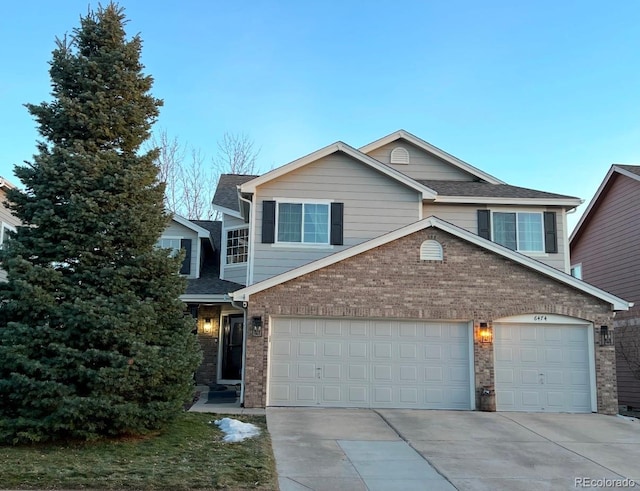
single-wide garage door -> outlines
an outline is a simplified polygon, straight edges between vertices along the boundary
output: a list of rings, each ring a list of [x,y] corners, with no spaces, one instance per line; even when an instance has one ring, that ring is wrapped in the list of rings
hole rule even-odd
[[[375,320],[354,320],[319,318],[273,318],[271,324],[269,367],[268,406],[311,406],[385,408],[469,409],[471,405],[469,324],[465,323],[445,323]]]
[[[588,327],[577,325],[495,324],[495,374],[497,411],[592,412],[589,354]]]

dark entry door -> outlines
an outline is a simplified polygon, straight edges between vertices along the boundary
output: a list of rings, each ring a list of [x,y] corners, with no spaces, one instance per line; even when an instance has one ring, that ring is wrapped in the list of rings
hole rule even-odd
[[[243,315],[229,315],[224,326],[222,345],[222,359],[221,378],[227,380],[241,380],[242,360],[243,338]]]

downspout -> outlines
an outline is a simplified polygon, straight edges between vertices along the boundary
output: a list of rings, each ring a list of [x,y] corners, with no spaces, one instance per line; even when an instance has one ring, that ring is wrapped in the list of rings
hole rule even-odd
[[[247,311],[248,303],[243,301],[241,305],[238,305],[232,297],[231,304],[235,309],[242,309],[243,313],[243,343],[241,375],[240,407],[244,407],[245,379],[246,352],[247,342],[247,335],[248,331],[247,327],[248,315]]]

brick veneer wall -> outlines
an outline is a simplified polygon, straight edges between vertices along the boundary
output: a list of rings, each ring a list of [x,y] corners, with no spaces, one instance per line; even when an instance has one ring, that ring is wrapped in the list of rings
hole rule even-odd
[[[206,385],[211,386],[217,383],[218,344],[220,324],[220,306],[200,306],[198,310],[197,327],[197,334],[203,353],[203,360],[201,364],[198,368],[195,376],[197,385]],[[204,331],[204,320],[207,318],[211,319],[212,328],[209,334]]]
[[[592,321],[596,326],[603,324],[611,326],[612,314],[608,303],[567,286],[507,259],[438,229],[429,228],[253,295],[249,302],[249,317],[260,316],[264,319],[264,337],[247,339],[245,407],[262,407],[266,402],[267,345],[269,330],[269,316],[312,316],[441,320],[473,320],[475,325],[509,316],[531,313],[559,314]],[[595,350],[599,412],[613,414],[617,412],[617,402],[614,352],[611,347],[601,347],[596,344]],[[494,351],[475,342],[475,383],[478,390],[483,386],[494,384]],[[429,239],[437,240],[443,246],[444,261],[420,261],[419,256],[420,244]]]

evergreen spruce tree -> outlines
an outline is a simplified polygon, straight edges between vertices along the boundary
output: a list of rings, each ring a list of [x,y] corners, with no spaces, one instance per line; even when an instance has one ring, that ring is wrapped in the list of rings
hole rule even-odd
[[[153,80],[142,73],[140,37],[126,38],[124,11],[114,3],[83,16],[72,37],[58,40],[50,63],[52,102],[26,106],[36,120],[42,138],[32,162],[15,168],[25,190],[9,192],[9,206],[23,224],[1,252],[2,266],[8,272],[8,283],[0,285],[0,442],[12,443],[136,434],[161,427],[180,411],[193,392],[193,373],[201,359],[193,331],[193,320],[185,316],[179,296],[184,290],[184,281],[178,274],[180,260],[153,246],[170,219],[163,207],[164,184],[158,183],[155,150],[143,153],[139,147],[147,138],[162,102],[149,95]]]

